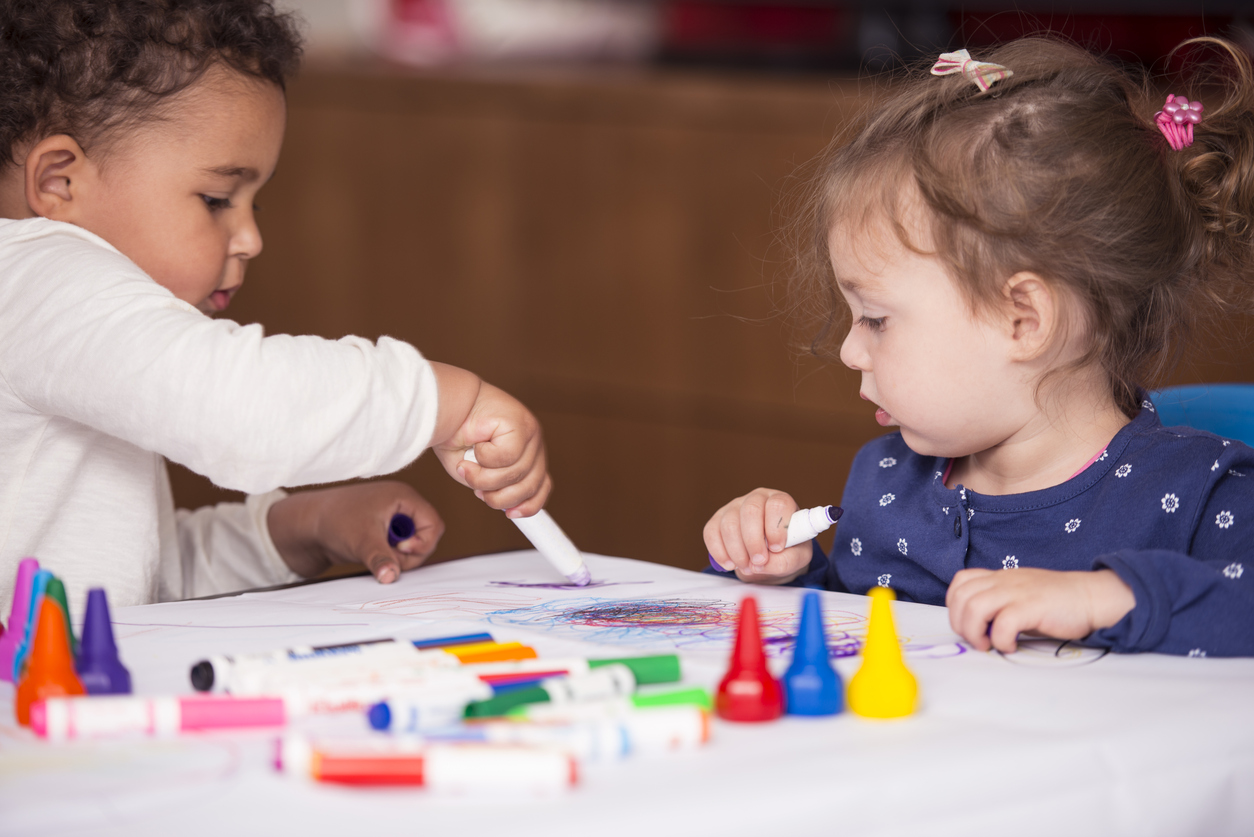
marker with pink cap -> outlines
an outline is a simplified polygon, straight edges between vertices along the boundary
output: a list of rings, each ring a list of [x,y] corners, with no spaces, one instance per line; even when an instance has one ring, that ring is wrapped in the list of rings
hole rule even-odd
[[[0,638],[0,681],[14,682],[14,663],[20,646],[26,635],[30,614],[31,597],[34,576],[39,571],[39,562],[33,558],[24,558],[19,562],[7,630]]]
[[[30,708],[31,728],[40,736],[52,741],[132,735],[168,736],[180,733],[219,729],[284,726],[287,720],[284,699],[275,697],[180,696],[148,698],[114,695],[73,698],[49,698],[33,703]]]

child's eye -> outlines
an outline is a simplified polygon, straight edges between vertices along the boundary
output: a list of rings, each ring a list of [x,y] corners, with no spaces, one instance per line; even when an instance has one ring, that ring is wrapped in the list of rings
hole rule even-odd
[[[886,318],[882,317],[878,318],[869,318],[865,316],[861,316],[858,321],[857,325],[867,328],[872,331],[878,332],[883,330]]]
[[[212,211],[227,209],[231,208],[232,205],[229,198],[219,198],[206,195],[200,195],[208,208]]]

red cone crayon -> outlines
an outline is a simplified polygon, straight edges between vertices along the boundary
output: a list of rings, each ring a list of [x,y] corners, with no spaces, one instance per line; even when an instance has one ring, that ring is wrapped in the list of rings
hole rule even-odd
[[[18,722],[25,727],[30,724],[30,705],[36,701],[49,697],[86,694],[75,672],[63,615],[59,606],[54,600],[46,598],[41,603],[36,630],[26,665],[25,674],[16,690],[15,709]]]
[[[783,695],[778,683],[771,675],[767,665],[760,633],[756,602],[752,596],[745,596],[741,606],[738,631],[728,671],[718,687],[716,702],[717,715],[727,720],[745,722],[756,722],[776,719],[783,714]]]

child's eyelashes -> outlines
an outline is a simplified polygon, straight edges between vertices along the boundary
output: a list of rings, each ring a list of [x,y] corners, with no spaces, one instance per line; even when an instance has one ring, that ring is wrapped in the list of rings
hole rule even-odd
[[[229,198],[220,198],[202,194],[201,197],[210,211],[217,211],[231,208],[232,204]]]
[[[885,317],[873,318],[869,318],[864,315],[858,318],[857,324],[874,332],[878,332],[883,330],[886,319]]]

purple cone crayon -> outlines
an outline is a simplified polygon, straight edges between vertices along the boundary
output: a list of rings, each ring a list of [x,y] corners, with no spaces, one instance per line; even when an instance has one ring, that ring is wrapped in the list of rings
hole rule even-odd
[[[82,635],[75,667],[84,688],[92,695],[119,694],[130,694],[132,690],[130,674],[120,661],[112,629],[109,609],[105,591],[101,588],[93,588],[89,591]]]
[[[50,571],[40,568],[33,576],[28,608],[28,617],[23,635],[19,637],[17,649],[13,660],[12,681],[15,685],[20,682],[26,659],[32,646],[38,623],[44,597],[48,582],[54,577]]]
[[[413,519],[408,515],[401,513],[396,513],[391,519],[387,535],[389,545],[395,547],[401,542],[414,536],[416,529]]]
[[[813,716],[834,715],[843,710],[843,683],[831,664],[824,632],[819,595],[812,591],[805,594],[792,663],[781,679],[785,694],[786,710],[788,714]]]
[[[18,648],[25,635],[30,615],[30,603],[34,577],[39,569],[39,562],[33,558],[24,558],[19,562],[7,630],[0,638],[0,680],[12,682]]]

